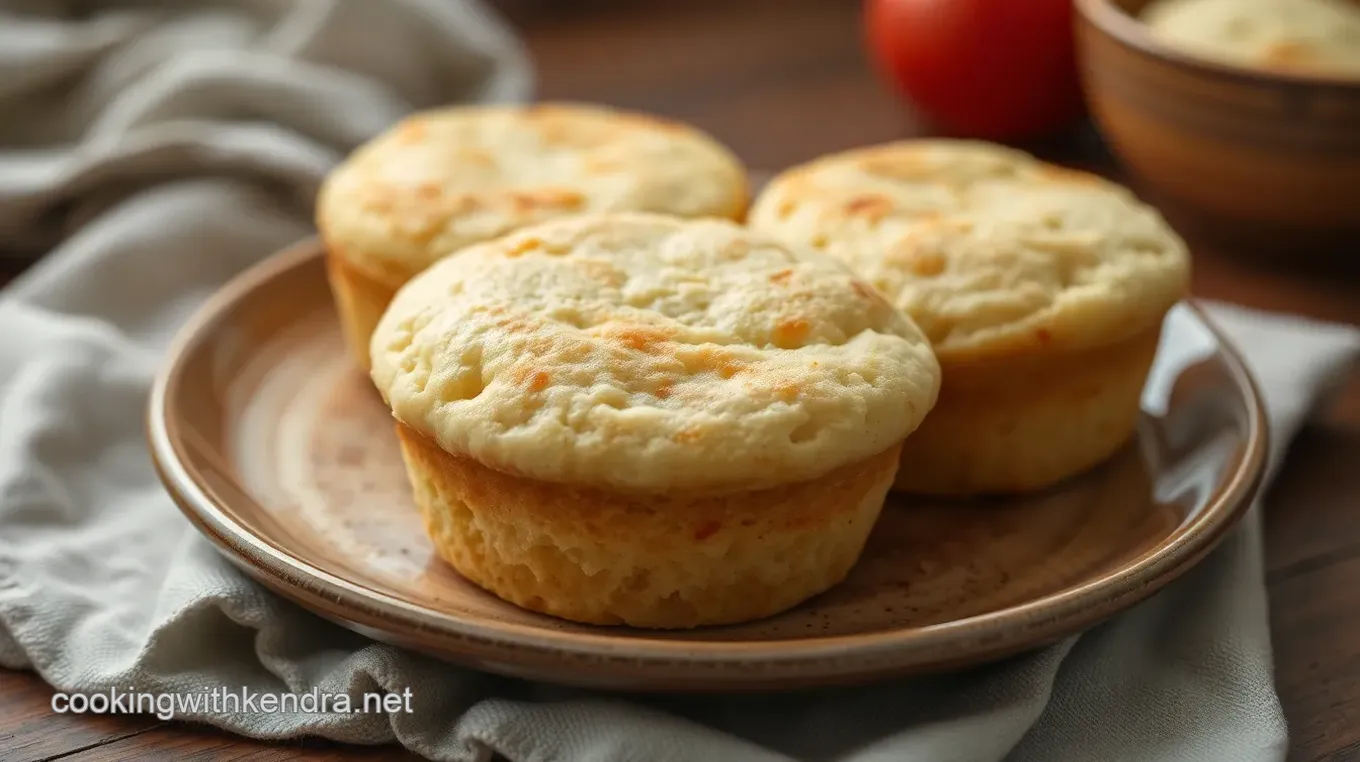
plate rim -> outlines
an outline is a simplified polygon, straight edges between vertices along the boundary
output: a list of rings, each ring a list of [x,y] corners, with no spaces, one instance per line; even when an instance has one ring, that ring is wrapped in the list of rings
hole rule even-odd
[[[1245,453],[1218,495],[1164,541],[1097,579],[1006,608],[921,627],[790,640],[704,641],[665,639],[630,630],[627,634],[566,632],[504,621],[490,625],[412,603],[317,567],[235,521],[214,499],[195,471],[185,466],[185,447],[170,405],[183,393],[186,360],[240,302],[268,282],[325,256],[323,244],[314,235],[279,251],[238,273],[199,306],[173,337],[154,378],[146,409],[146,436],[153,467],[173,501],[196,528],[231,560],[259,581],[326,618],[404,639],[414,633],[459,641],[434,649],[443,656],[515,663],[515,652],[553,658],[574,657],[638,667],[671,665],[713,670],[758,668],[763,679],[802,681],[847,676],[846,671],[879,674],[925,671],[945,663],[972,663],[1019,652],[1078,632],[1137,603],[1175,580],[1206,556],[1247,511],[1263,483],[1269,446],[1268,420],[1257,384],[1235,345],[1191,297],[1183,301],[1220,344],[1229,374],[1244,395],[1248,414]],[[976,658],[946,658],[963,640],[973,641]],[[685,676],[706,683],[723,682],[695,674]]]

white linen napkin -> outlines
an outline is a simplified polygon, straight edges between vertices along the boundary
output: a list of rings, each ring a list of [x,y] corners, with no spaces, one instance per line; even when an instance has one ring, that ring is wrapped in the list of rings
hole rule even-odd
[[[204,297],[249,263],[310,233],[310,199],[322,174],[344,152],[409,109],[446,101],[527,98],[529,69],[517,44],[483,8],[467,0],[224,1],[213,3],[84,3],[97,11],[68,19],[58,2],[11,3],[0,32],[0,250],[52,249],[44,261],[0,294],[0,665],[36,670],[58,690],[89,693],[114,690],[199,695],[214,688],[300,694],[411,690],[411,713],[220,712],[177,706],[175,714],[262,739],[311,735],[364,744],[398,742],[430,759],[484,761],[495,750],[514,762],[798,760],[1105,760],[1283,760],[1285,730],[1273,688],[1256,510],[1205,562],[1156,597],[1076,639],[1002,663],[948,675],[808,694],[730,698],[609,696],[483,675],[369,641],[273,596],[239,574],[179,515],[152,472],[141,434],[147,388],[168,337]],[[1360,348],[1356,330],[1214,305],[1213,316],[1237,339],[1260,378],[1273,422],[1275,463],[1308,412]]]

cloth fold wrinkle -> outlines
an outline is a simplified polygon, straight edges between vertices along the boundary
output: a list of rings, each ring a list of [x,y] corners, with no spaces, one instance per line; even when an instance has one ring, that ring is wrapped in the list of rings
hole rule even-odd
[[[53,250],[0,295],[0,665],[35,670],[60,691],[148,691],[203,697],[213,690],[359,694],[369,690],[411,691],[411,713],[272,713],[246,708],[176,705],[174,715],[264,739],[316,736],[360,744],[399,743],[432,760],[483,761],[496,752],[515,762],[644,760],[650,762],[945,760],[971,762],[1200,760],[1269,761],[1284,759],[1286,734],[1272,682],[1257,508],[1206,561],[1159,595],[1076,638],[995,664],[893,683],[769,696],[623,696],[538,684],[476,672],[368,640],[306,612],[248,580],[183,520],[153,474],[141,437],[145,393],[171,335],[211,292],[250,263],[311,233],[309,200],[328,168],[354,145],[414,109],[452,102],[522,101],[530,96],[529,63],[518,41],[488,9],[470,0],[223,0],[210,4],[94,2],[82,18],[63,16],[68,3],[33,1],[6,4],[0,37],[0,255],[42,242]],[[1355,329],[1314,324],[1212,304],[1211,311],[1256,367],[1270,409],[1277,457],[1320,395],[1359,350]]]

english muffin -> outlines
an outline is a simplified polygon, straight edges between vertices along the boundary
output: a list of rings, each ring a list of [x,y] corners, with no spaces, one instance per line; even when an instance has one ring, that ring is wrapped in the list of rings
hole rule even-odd
[[[845,261],[919,325],[929,338],[943,370],[943,383],[937,407],[905,445],[896,484],[901,490],[941,495],[1027,492],[1044,488],[1106,459],[1131,437],[1139,412],[1141,391],[1159,341],[1162,318],[1188,289],[1189,259],[1184,244],[1159,215],[1126,190],[1094,176],[1045,164],[1022,152],[980,142],[937,140],[901,142],[832,155],[792,169],[771,181],[750,212],[750,226],[791,243],[814,246]]]
[[[744,168],[726,148],[695,128],[654,117],[600,107],[566,104],[541,105],[450,108],[413,115],[357,150],[328,176],[317,198],[316,223],[328,253],[328,271],[344,331],[355,358],[366,367],[370,333],[398,287],[440,257],[465,246],[505,234],[521,226],[577,214],[619,211],[647,211],[690,217],[742,218],[749,197]]]
[[[1346,0],[1155,0],[1146,6],[1140,16],[1156,37],[1189,53],[1230,64],[1283,72],[1360,77],[1360,4]]]
[[[839,262],[807,248],[785,245],[728,222],[625,212],[549,222],[467,248],[433,265],[401,288],[371,338],[372,379],[392,411],[417,502],[437,553],[468,579],[513,604],[580,622],[672,629],[744,621],[783,611],[839,582],[856,562],[897,470],[901,444],[931,408],[938,392],[939,368],[927,341],[912,322]]]

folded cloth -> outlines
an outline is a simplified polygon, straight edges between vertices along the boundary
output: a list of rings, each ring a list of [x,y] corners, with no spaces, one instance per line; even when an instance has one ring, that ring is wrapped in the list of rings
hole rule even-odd
[[[430,759],[480,761],[496,752],[515,762],[798,760],[1233,760],[1283,760],[1286,732],[1273,689],[1257,509],[1203,563],[1169,588],[1112,621],[1054,647],[983,668],[868,687],[782,696],[724,698],[611,696],[489,676],[367,641],[268,593],[239,574],[180,516],[153,474],[141,437],[146,392],[166,339],[204,297],[245,265],[310,232],[307,206],[320,176],[342,152],[410,109],[441,101],[518,99],[528,95],[527,65],[514,40],[476,3],[451,0],[220,1],[215,3],[101,4],[75,22],[58,16],[59,3],[25,3],[26,13],[0,19],[0,251],[52,247],[42,262],[0,295],[0,665],[36,670],[59,691],[179,694],[169,713],[261,739],[317,736],[363,744],[397,742]],[[1262,384],[1273,425],[1275,462],[1328,383],[1339,377],[1360,343],[1354,330],[1214,305],[1213,316],[1239,341]],[[410,712],[338,713],[218,711],[194,698],[214,689],[257,694],[347,694],[410,689]]]

